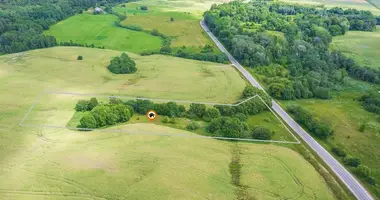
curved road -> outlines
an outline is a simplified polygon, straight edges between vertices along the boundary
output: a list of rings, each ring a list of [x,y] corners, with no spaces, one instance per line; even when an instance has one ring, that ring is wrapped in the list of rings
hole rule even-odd
[[[347,170],[327,151],[316,141],[301,127],[281,108],[279,104],[272,100],[272,108],[292,129],[295,132],[301,137],[303,141],[309,145],[324,161],[349,189],[359,200],[372,200],[374,199],[364,187]],[[252,85],[265,91],[258,81],[254,79],[252,75],[241,66],[210,31],[204,21],[203,19],[200,23],[201,26],[211,38],[222,52],[224,52],[228,57],[230,61],[240,72]]]

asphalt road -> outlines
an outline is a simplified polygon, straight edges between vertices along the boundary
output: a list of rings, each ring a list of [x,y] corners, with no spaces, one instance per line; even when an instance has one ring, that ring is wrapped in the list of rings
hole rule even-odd
[[[355,179],[352,174],[345,169],[337,160],[316,141],[301,127],[284,111],[278,103],[272,100],[272,108],[289,126],[289,127],[301,137],[303,141],[309,145],[343,182],[356,197],[361,200],[372,200],[374,199],[369,193],[361,184],[360,182]],[[211,32],[206,25],[203,20],[200,23],[202,27],[215,43],[221,51],[225,53],[228,57],[230,61],[241,73],[252,85],[261,89],[265,91],[258,81],[247,71],[238,63]]]

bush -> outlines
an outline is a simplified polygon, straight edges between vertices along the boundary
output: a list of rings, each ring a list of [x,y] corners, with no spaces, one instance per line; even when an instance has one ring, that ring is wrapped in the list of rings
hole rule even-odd
[[[206,111],[206,106],[204,104],[200,104],[192,103],[190,105],[189,113],[190,115],[193,114],[198,117],[201,118],[202,118]]]
[[[241,121],[247,121],[248,119],[248,118],[245,114],[241,113],[238,113],[236,114],[232,117],[239,119]]]
[[[364,132],[366,128],[366,123],[362,123],[359,128],[360,133],[361,132]]]
[[[209,122],[214,119],[220,117],[220,113],[218,109],[214,108],[207,108],[203,117],[203,120],[207,122]]]
[[[200,126],[197,122],[193,121],[191,121],[187,126],[186,128],[189,130],[195,130],[199,128]]]
[[[80,127],[83,128],[96,128],[97,126],[96,121],[94,117],[91,113],[85,113],[85,114],[80,120]]]
[[[353,157],[347,157],[343,160],[346,165],[353,167],[357,167],[361,164],[361,160],[359,158]]]
[[[83,60],[83,56],[79,56],[78,55],[77,60]]]
[[[125,53],[122,53],[120,57],[116,57],[112,59],[110,64],[108,67],[109,71],[116,74],[127,74],[136,72],[137,70],[135,62]]]
[[[251,136],[252,136],[253,139],[264,140],[270,140],[272,136],[269,130],[263,127],[258,127],[254,129]]]
[[[148,7],[146,6],[140,6],[140,9],[143,10],[148,10]]]
[[[376,185],[376,181],[374,177],[371,176],[367,178],[367,182],[371,185],[375,186]]]
[[[98,103],[98,102],[96,98],[91,98],[89,101],[85,100],[79,100],[76,105],[75,108],[76,111],[81,112],[86,111],[90,111],[99,104]]]
[[[236,118],[226,117],[220,117],[211,121],[208,126],[206,130],[210,133],[215,136],[225,137],[234,138],[242,138],[247,137],[249,129],[247,124],[243,122]]]
[[[170,118],[166,116],[162,119],[162,123],[169,123]]]
[[[346,154],[343,150],[338,147],[334,147],[331,149],[334,154],[340,157],[345,157],[346,155]]]
[[[173,22],[174,20],[173,16],[172,18],[171,16],[170,21]]]

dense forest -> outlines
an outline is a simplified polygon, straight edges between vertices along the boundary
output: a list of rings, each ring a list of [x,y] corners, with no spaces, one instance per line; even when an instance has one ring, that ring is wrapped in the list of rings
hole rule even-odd
[[[265,75],[264,83],[268,85],[268,92],[274,97],[280,99],[295,99],[316,97],[326,99],[331,97],[331,91],[340,88],[346,80],[347,75],[367,82],[380,83],[380,71],[359,65],[339,52],[329,50],[329,45],[332,40],[332,36],[342,35],[351,30],[372,31],[376,29],[376,17],[368,11],[361,11],[354,9],[331,8],[333,9],[320,8],[265,1],[253,1],[245,4],[239,1],[214,5],[204,15],[205,21],[210,29],[224,44],[234,57],[244,65],[255,69],[258,74]]]
[[[96,5],[103,5],[105,6],[118,3],[125,2],[124,0],[109,0],[105,1],[95,0],[36,0],[32,1],[28,0],[2,0],[0,6],[0,54],[25,51],[31,49],[44,48],[58,45],[56,39],[52,36],[46,36],[42,34],[44,30],[48,30],[50,26],[75,14],[83,12],[83,10]]]

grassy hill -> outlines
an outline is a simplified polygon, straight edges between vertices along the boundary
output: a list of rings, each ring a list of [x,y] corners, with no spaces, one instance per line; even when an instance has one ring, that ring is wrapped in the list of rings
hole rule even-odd
[[[68,42],[71,40],[76,43],[85,44],[93,44],[96,46],[103,46],[108,49],[134,52],[138,53],[147,50],[154,50],[160,48],[162,42],[160,38],[151,35],[147,33],[128,30],[118,27],[114,23],[119,19],[113,15],[103,15],[81,14],[80,15],[76,15],[58,23],[52,26],[45,34],[55,36],[59,42]]]
[[[321,177],[302,156],[290,149],[281,146],[226,142],[218,140],[131,134],[103,132],[78,132],[65,129],[52,129],[25,127],[17,126],[41,90],[53,90],[89,93],[102,93],[148,95],[152,96],[167,94],[170,98],[197,99],[227,101],[238,98],[245,83],[231,66],[160,56],[141,57],[130,53],[140,71],[135,75],[112,75],[105,68],[111,57],[121,54],[117,51],[70,47],[58,47],[0,56],[0,68],[1,92],[7,95],[0,99],[1,116],[0,121],[0,178],[0,192],[2,197],[9,199],[124,199],[205,199],[230,199],[254,197],[258,199],[296,198],[305,199],[333,199],[332,194]],[[158,125],[137,123],[125,126],[125,130],[147,132],[153,131],[177,134],[191,133]],[[240,186],[232,184],[240,176]],[[85,59],[81,61],[76,60],[78,55],[82,55]],[[236,165],[241,165],[241,171],[234,170]],[[71,116],[74,110],[63,115]],[[213,84],[216,88],[205,87]],[[64,102],[57,98],[57,103]],[[143,71],[149,69],[149,74]],[[126,87],[124,91],[119,88]]]

